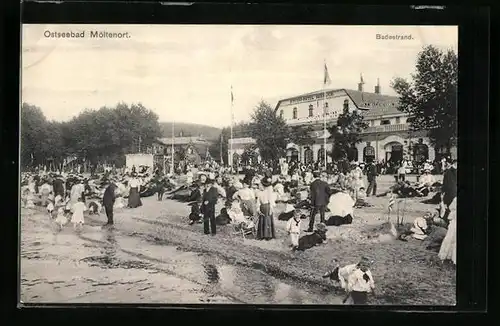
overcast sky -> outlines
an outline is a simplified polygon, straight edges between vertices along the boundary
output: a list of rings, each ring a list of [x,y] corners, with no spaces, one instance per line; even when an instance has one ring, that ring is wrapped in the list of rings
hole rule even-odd
[[[161,121],[175,121],[205,124],[220,127],[230,124],[230,88],[233,84],[235,121],[247,120],[252,110],[261,99],[268,100],[273,107],[280,98],[322,89],[323,61],[327,64],[332,82],[331,87],[356,89],[362,72],[366,90],[371,92],[379,77],[383,93],[395,95],[388,85],[394,76],[408,77],[414,71],[417,54],[424,45],[432,44],[441,48],[457,50],[458,27],[370,26],[203,25],[24,25],[22,47],[22,100],[41,107],[47,118],[60,121],[68,120],[86,108],[97,108],[114,105],[121,101],[128,103],[139,102],[157,113]],[[86,39],[57,39],[44,37],[44,31],[86,31]],[[90,39],[91,30],[114,32],[129,32],[130,39]],[[376,34],[412,34],[413,40],[376,40]]]

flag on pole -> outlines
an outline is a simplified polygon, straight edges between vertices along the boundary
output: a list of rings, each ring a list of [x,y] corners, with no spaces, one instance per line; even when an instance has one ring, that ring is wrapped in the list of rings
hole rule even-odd
[[[390,199],[389,197],[388,211],[391,212],[395,203],[395,200],[393,195],[391,193]]]
[[[362,74],[360,74],[360,83],[363,84],[364,84],[364,82]]]
[[[231,84],[231,125],[233,124],[234,120],[234,114],[233,109],[234,101],[233,88]]]
[[[332,82],[331,81],[328,70],[326,63],[324,65],[324,85],[328,85]]]

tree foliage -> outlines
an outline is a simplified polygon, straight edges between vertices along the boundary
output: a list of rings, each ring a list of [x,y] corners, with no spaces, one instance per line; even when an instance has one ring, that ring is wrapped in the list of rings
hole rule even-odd
[[[231,139],[231,127],[223,127],[217,140],[213,143],[211,145],[209,149],[210,154],[216,161],[220,161],[222,155],[223,164],[226,165],[228,164],[229,139]],[[250,128],[249,123],[242,122],[234,125],[233,128],[233,138],[249,137],[250,132]]]
[[[339,115],[336,125],[328,127],[328,130],[330,134],[330,138],[334,138],[333,149],[331,153],[333,160],[337,161],[338,160],[347,159],[349,153],[355,145],[361,141],[361,132],[369,126],[364,120],[363,116],[357,111],[353,111],[349,112],[347,108],[344,108],[343,113]]]
[[[95,163],[99,161],[116,161],[118,157],[123,158],[124,154],[138,151],[140,146],[142,152],[161,134],[157,115],[140,104],[129,105],[122,103],[113,108],[104,107],[98,110],[86,110],[68,122],[60,122],[47,121],[40,108],[23,102],[21,113],[21,162],[23,166],[46,163],[50,158],[55,162],[61,163],[67,156],[75,156],[81,159],[85,159]],[[31,161],[32,153],[35,158]]]
[[[310,126],[292,126],[287,129],[289,129],[288,136],[288,142],[291,142],[296,144],[307,145],[313,145],[315,141],[311,134],[313,132],[313,128]]]
[[[257,147],[258,148],[256,144],[252,144],[245,146],[245,147],[244,151],[241,156],[241,160],[245,166],[246,165],[249,164],[250,160],[254,163],[256,163],[259,155],[258,151]]]
[[[284,155],[289,136],[288,129],[284,119],[275,113],[275,111],[268,103],[261,101],[256,108],[255,108],[251,117],[250,130],[251,137],[255,139],[256,145],[259,149],[261,157],[264,161],[270,161],[279,159]]]
[[[412,81],[410,82],[402,78],[396,78],[391,82],[391,86],[400,97],[399,106],[400,110],[411,115],[410,126],[412,130],[425,130],[429,132],[429,137],[435,146],[449,149],[456,144],[457,136],[457,94],[458,72],[458,59],[456,53],[451,50],[444,52],[433,46],[427,46],[418,55],[416,66],[416,72],[412,76]]]

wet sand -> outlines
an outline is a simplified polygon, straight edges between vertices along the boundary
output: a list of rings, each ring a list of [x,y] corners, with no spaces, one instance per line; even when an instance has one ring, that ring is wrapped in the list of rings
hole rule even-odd
[[[23,210],[22,223],[22,259],[21,263],[22,297],[24,302],[69,302],[206,303],[266,303],[339,304],[343,293],[329,281],[321,278],[334,257],[344,264],[355,263],[362,254],[375,259],[372,269],[377,289],[376,294],[369,299],[371,304],[400,304],[455,305],[455,267],[440,262],[436,253],[425,250],[417,240],[402,242],[373,236],[370,230],[388,220],[385,211],[388,199],[372,197],[367,200],[375,206],[356,210],[353,225],[329,227],[327,243],[304,252],[294,253],[289,250],[284,221],[276,221],[277,239],[269,241],[245,239],[234,233],[231,225],[218,227],[218,233],[215,237],[203,235],[201,224],[187,225],[189,209],[185,204],[170,200],[159,201],[151,197],[143,199],[144,205],[140,208],[116,210],[116,227],[111,231],[102,230],[99,226],[105,223],[105,215],[87,217],[83,231],[77,236],[70,225],[58,233],[47,217],[37,212]],[[412,223],[414,218],[433,210],[435,206],[420,203],[422,199],[406,199],[400,206],[400,215],[405,214],[405,221]],[[378,188],[383,192],[392,180],[381,181]]]

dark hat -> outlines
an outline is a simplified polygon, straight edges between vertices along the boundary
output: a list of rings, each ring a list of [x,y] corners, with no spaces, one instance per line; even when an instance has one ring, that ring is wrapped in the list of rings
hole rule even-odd
[[[361,258],[358,264],[360,266],[361,266],[369,268],[372,263],[372,261],[368,258],[364,256],[362,257]]]
[[[322,232],[326,232],[327,230],[326,226],[324,225],[326,224],[320,223],[316,225],[316,227],[317,231]]]
[[[265,177],[261,179],[261,184],[265,187],[267,187],[271,185],[272,183],[272,181],[270,177]]]

